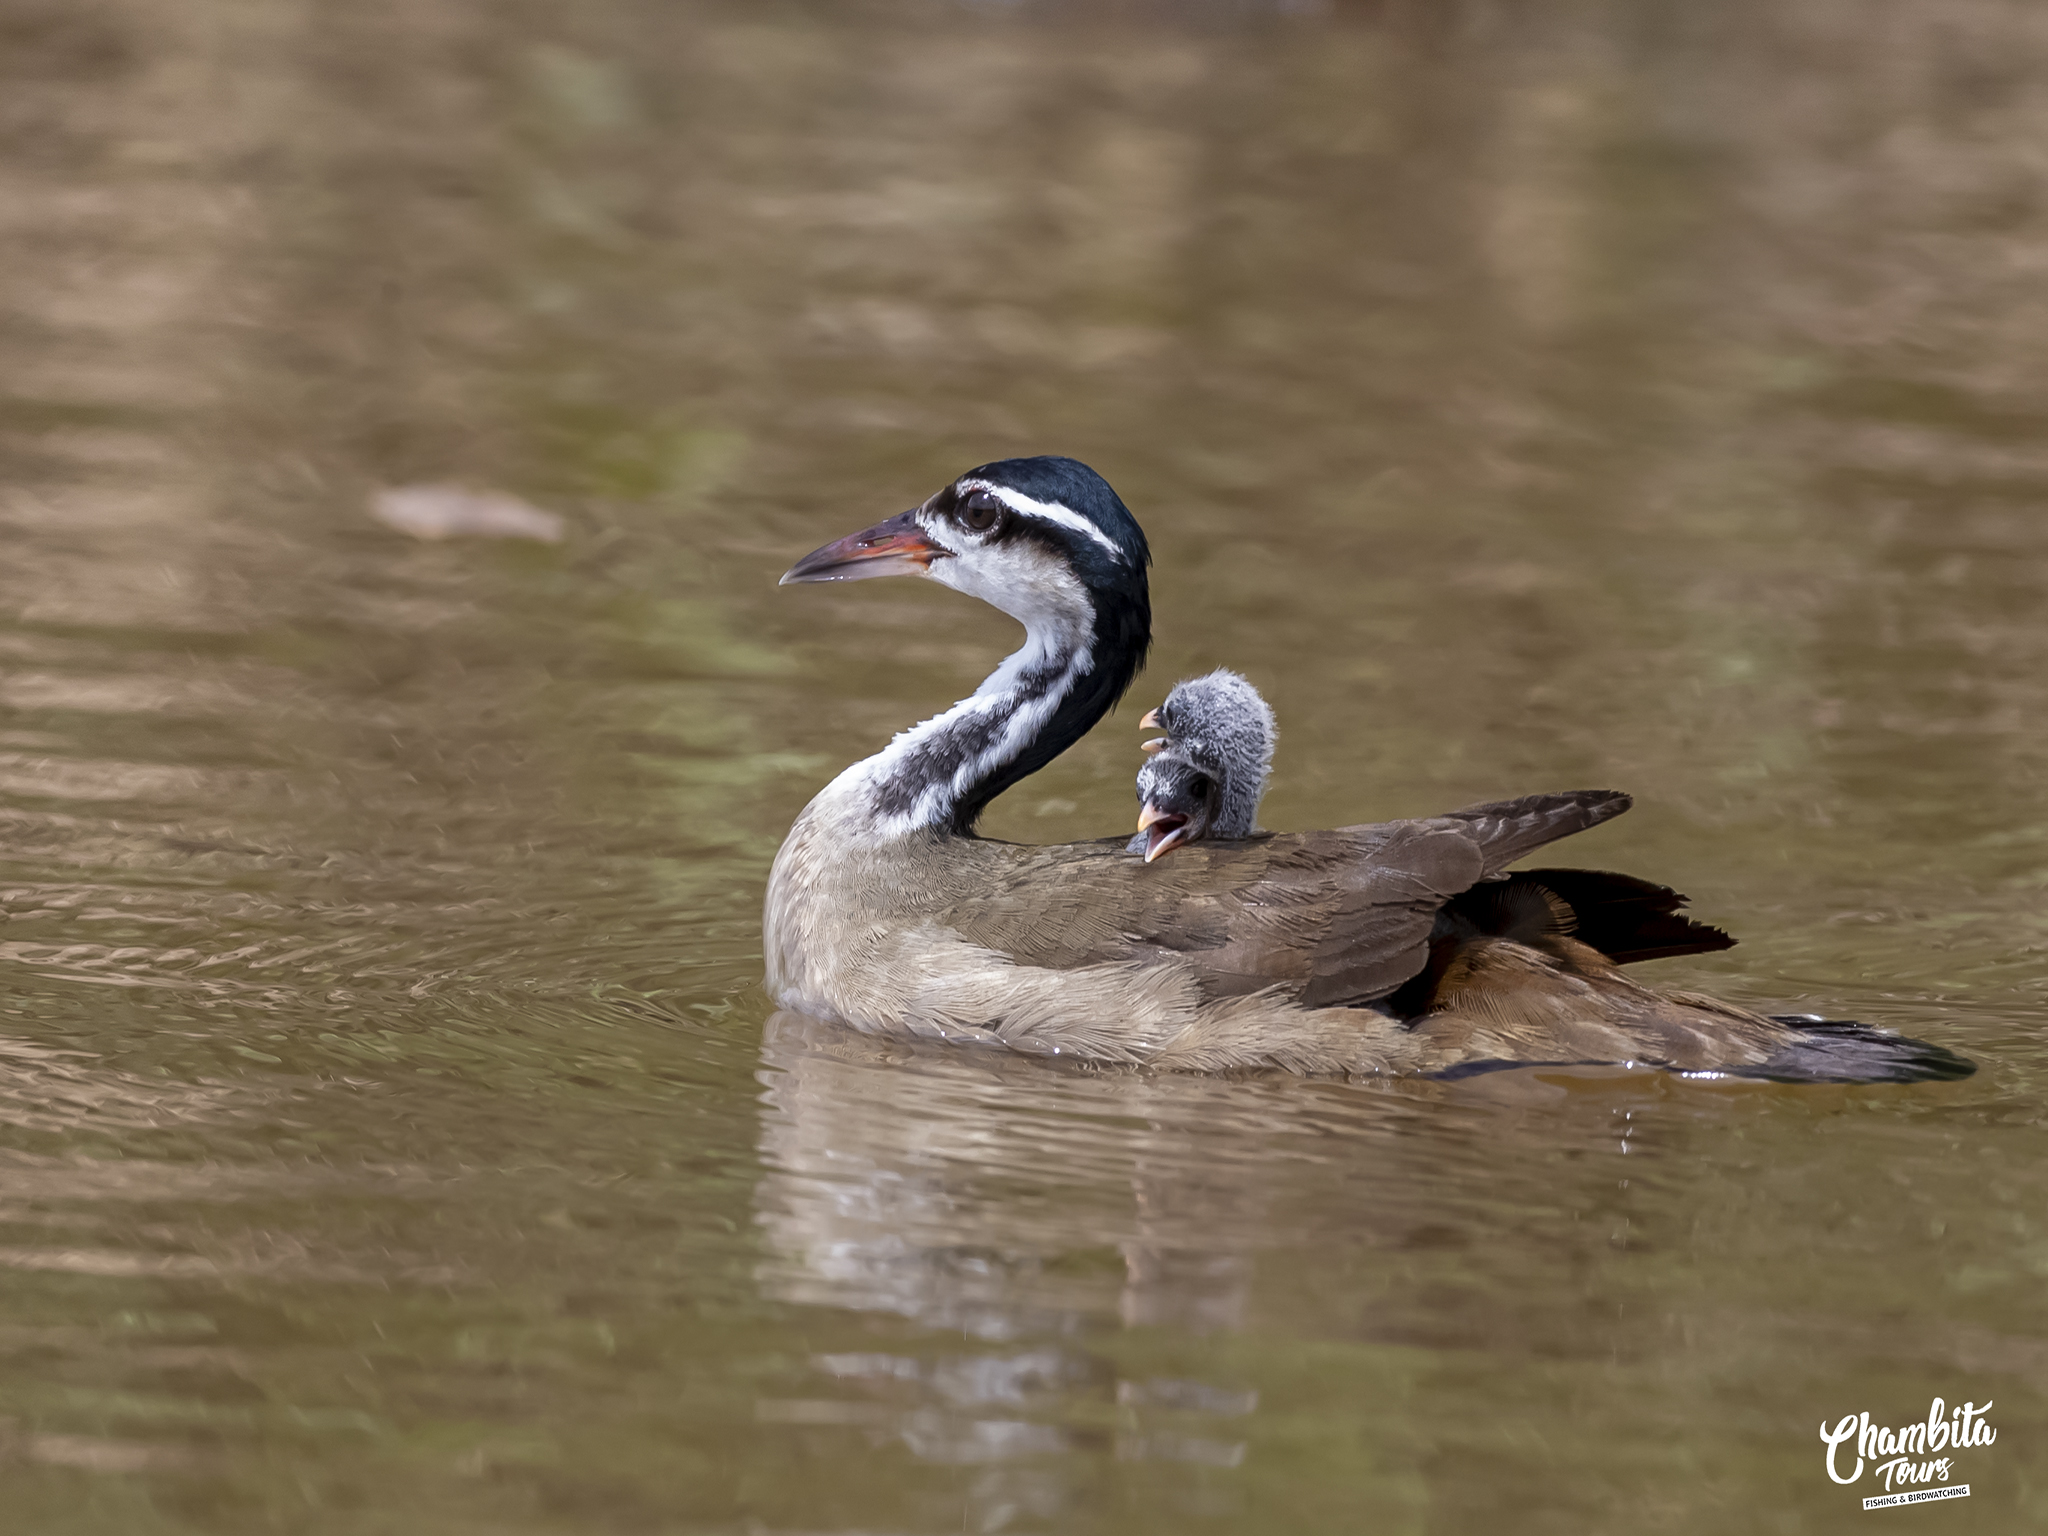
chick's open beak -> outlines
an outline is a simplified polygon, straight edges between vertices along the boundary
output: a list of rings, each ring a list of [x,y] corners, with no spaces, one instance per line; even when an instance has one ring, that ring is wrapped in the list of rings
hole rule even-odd
[[[1156,707],[1144,715],[1139,722],[1140,728],[1153,729],[1164,729],[1158,717],[1159,711]]]
[[[851,580],[927,572],[932,561],[950,553],[931,539],[912,512],[905,512],[863,531],[822,546],[801,559],[782,576],[778,585]]]
[[[1168,738],[1158,737],[1145,741],[1140,744],[1142,751],[1149,754],[1155,754],[1163,750],[1169,744]]]
[[[1137,830],[1147,834],[1147,844],[1143,861],[1149,863],[1187,841],[1188,818],[1182,814],[1162,811],[1148,802],[1142,807]]]

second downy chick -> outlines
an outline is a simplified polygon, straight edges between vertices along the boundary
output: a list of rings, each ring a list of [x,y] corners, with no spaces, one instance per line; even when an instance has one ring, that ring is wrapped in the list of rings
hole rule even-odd
[[[1166,730],[1166,736],[1143,744],[1153,756],[1138,773],[1139,832],[1129,845],[1130,851],[1141,852],[1148,863],[1182,844],[1203,839],[1238,839],[1255,834],[1257,810],[1269,775],[1276,734],[1273,712],[1255,687],[1238,673],[1223,669],[1177,684],[1163,704],[1143,717],[1141,726]]]

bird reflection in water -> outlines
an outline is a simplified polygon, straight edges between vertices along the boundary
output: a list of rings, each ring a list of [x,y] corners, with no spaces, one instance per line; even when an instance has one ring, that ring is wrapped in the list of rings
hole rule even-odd
[[[1241,1084],[1052,1068],[1042,1063],[867,1036],[783,1010],[765,1026],[763,1055],[769,1076],[761,1148],[772,1169],[757,1195],[757,1210],[779,1256],[762,1274],[773,1292],[788,1300],[886,1311],[996,1341],[1098,1321],[1228,1328],[1242,1324],[1249,1256],[1220,1249],[1232,1232],[1257,1232],[1266,1191],[1223,1172],[1196,1148],[1235,1118],[1256,1119],[1265,1102],[1231,1106]],[[1075,1249],[1122,1256],[1115,1269],[1066,1262]],[[1082,1179],[1088,1184],[1053,1202],[1046,1185]],[[1103,1191],[1121,1185],[1126,1198],[1111,1205]],[[1110,1160],[1122,1178],[1103,1179]]]
[[[757,1274],[766,1293],[786,1302],[891,1314],[979,1341],[980,1351],[932,1359],[854,1352],[816,1356],[812,1367],[836,1384],[885,1398],[886,1405],[838,1400],[760,1405],[770,1421],[886,1424],[916,1456],[940,1462],[998,1461],[1092,1447],[1120,1457],[1234,1466],[1245,1456],[1241,1422],[1258,1400],[1242,1383],[1124,1375],[1099,1352],[1074,1347],[1075,1337],[1107,1328],[1162,1327],[1198,1334],[1246,1326],[1269,1189],[1249,1166],[1225,1171],[1199,1145],[1223,1132],[1255,1130],[1266,1100],[1246,1084],[1070,1069],[1006,1055],[864,1036],[784,1010],[764,1028],[761,1151],[769,1170],[756,1190],[755,1209],[772,1253]],[[1099,1426],[1107,1418],[1119,1427],[1105,1442]]]
[[[766,1423],[856,1426],[935,1464],[993,1463],[1020,1475],[1054,1454],[1255,1467],[1267,1387],[1280,1391],[1300,1362],[1340,1349],[1366,1403],[1399,1403],[1421,1373],[1492,1350],[1518,1357],[1537,1336],[1557,1358],[1606,1358],[1616,1346],[1614,1312],[1585,1298],[1631,1295],[1639,1255],[1742,1240],[1741,1207],[1660,1235],[1643,1217],[1693,1160],[1695,1129],[1711,1143],[1785,1089],[1751,1081],[1689,1082],[1643,1068],[1530,1068],[1460,1080],[1307,1081],[1284,1073],[1207,1077],[1049,1062],[1007,1052],[875,1036],[780,1011],[764,1026],[756,1220],[766,1242],[756,1284],[783,1304],[905,1319],[921,1332],[878,1331],[813,1356],[806,1397],[757,1404]],[[1408,1431],[1396,1417],[1373,1423],[1395,1460]]]

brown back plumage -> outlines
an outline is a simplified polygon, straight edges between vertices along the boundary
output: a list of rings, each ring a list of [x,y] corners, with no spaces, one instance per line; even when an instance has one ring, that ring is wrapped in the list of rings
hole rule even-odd
[[[1597,791],[1523,797],[1425,819],[1192,845],[1150,866],[1126,854],[1121,840],[1037,848],[996,843],[950,844],[931,873],[943,896],[931,916],[963,937],[1023,964],[1061,969],[1175,953],[1198,964],[1208,996],[1238,996],[1279,985],[1306,1008],[1357,1006],[1386,997],[1423,969],[1438,912],[1449,901],[1527,853],[1619,814],[1631,803],[1623,793]]]

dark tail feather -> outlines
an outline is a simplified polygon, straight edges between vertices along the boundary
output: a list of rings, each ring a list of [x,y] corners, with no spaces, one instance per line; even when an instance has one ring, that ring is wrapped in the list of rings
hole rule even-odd
[[[1937,1045],[1850,1021],[1830,1021],[1811,1016],[1778,1016],[1776,1021],[1796,1027],[1802,1036],[1759,1065],[1730,1069],[1729,1075],[1783,1082],[1814,1083],[1860,1083],[1958,1080],[1973,1075],[1977,1064]]]
[[[1736,942],[1721,930],[1679,915],[1688,898],[1670,888],[1623,874],[1585,869],[1558,868],[1519,871],[1507,877],[1508,885],[1524,882],[1541,886],[1558,895],[1573,911],[1575,922],[1570,934],[1620,964],[1667,957],[1716,952],[1730,948]]]

